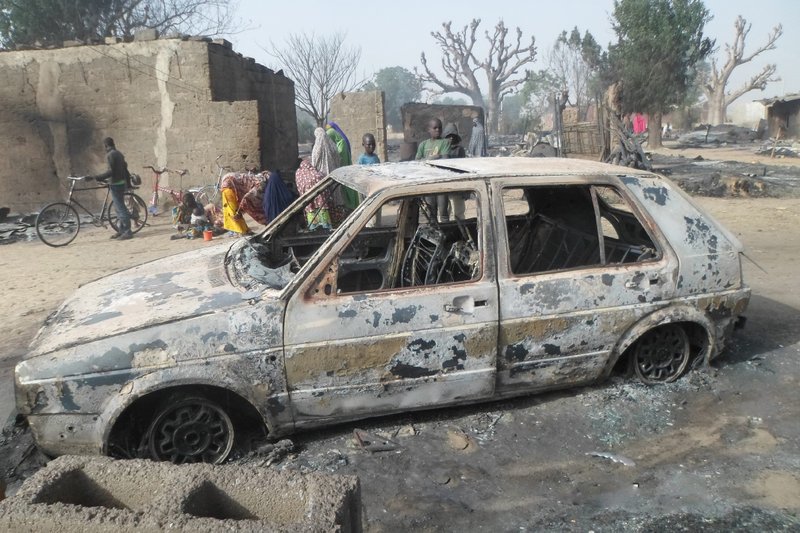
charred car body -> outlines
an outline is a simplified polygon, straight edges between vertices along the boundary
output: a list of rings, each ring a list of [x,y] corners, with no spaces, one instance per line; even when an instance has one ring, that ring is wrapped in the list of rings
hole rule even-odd
[[[109,276],[81,288],[48,319],[32,344],[30,356],[16,367],[17,405],[28,419],[39,447],[47,453],[106,453],[122,456],[145,456],[177,462],[225,460],[241,428],[264,428],[272,437],[344,420],[490,399],[595,382],[625,364],[647,383],[676,380],[692,361],[707,362],[718,355],[750,297],[741,277],[740,243],[669,181],[648,173],[582,161],[556,159],[480,158],[340,168],[302,197],[256,237],[239,240],[227,250],[218,246],[170,257]],[[332,229],[307,230],[319,209],[303,208],[321,194],[334,203],[341,185],[357,190],[365,200]]]

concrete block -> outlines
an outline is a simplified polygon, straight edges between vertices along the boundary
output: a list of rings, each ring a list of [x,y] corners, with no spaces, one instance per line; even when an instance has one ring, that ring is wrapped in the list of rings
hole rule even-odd
[[[225,39],[213,39],[211,43],[222,46],[228,49],[232,49],[232,43],[229,41]]]
[[[359,478],[352,476],[333,476],[276,471],[266,468],[232,465],[177,465],[140,460],[116,460],[105,457],[61,456],[27,480],[16,494],[0,503],[0,530],[62,533],[68,531],[121,533],[164,530],[194,532],[232,531],[241,532],[270,531],[274,532],[323,531],[362,532]]]
[[[135,41],[148,41],[157,40],[159,36],[158,30],[154,29],[143,29],[136,32],[134,38]]]

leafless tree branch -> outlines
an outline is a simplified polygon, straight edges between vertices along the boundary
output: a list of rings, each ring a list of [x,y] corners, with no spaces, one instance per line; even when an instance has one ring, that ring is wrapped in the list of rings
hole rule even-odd
[[[745,93],[757,89],[764,90],[767,83],[779,80],[773,77],[777,70],[776,65],[766,65],[760,73],[752,77],[744,84],[734,91],[726,94],[726,89],[730,76],[737,67],[749,62],[762,53],[776,48],[775,42],[783,35],[782,24],[776,25],[768,35],[766,43],[745,56],[745,43],[752,26],[742,16],[738,16],[734,24],[735,36],[732,44],[725,44],[726,63],[719,68],[716,60],[712,60],[711,74],[702,86],[710,104],[710,111],[709,122],[717,124],[724,121],[727,106]]]
[[[338,93],[356,90],[365,80],[358,78],[356,72],[361,56],[361,48],[349,48],[345,46],[345,34],[339,33],[328,36],[319,36],[312,34],[293,34],[288,37],[283,48],[279,48],[273,44],[271,50],[267,50],[277,61],[280,66],[295,83],[295,97],[297,106],[314,117],[318,125],[324,124],[329,113],[330,100]]]
[[[423,52],[420,57],[423,71],[419,78],[435,86],[434,94],[449,92],[457,92],[469,96],[475,105],[484,106],[484,97],[476,73],[482,69],[486,75],[488,100],[487,121],[489,131],[496,131],[500,105],[503,97],[513,92],[514,88],[524,83],[525,77],[512,79],[524,65],[534,61],[536,56],[535,39],[531,37],[530,45],[522,45],[522,31],[517,27],[515,37],[507,42],[509,30],[501,19],[492,32],[484,32],[489,46],[485,59],[479,61],[475,53],[476,33],[481,21],[475,18],[465,27],[454,33],[451,22],[442,23],[442,31],[430,33],[442,51],[441,68],[446,78],[440,78],[429,68],[426,56]]]

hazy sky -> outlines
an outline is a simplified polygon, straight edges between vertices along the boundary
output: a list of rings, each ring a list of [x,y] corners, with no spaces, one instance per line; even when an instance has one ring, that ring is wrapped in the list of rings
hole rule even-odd
[[[533,69],[545,68],[544,56],[562,30],[570,30],[576,26],[582,33],[588,29],[604,47],[615,38],[609,22],[614,0],[458,0],[450,2],[415,1],[399,2],[341,0],[337,3],[314,0],[292,1],[238,0],[240,17],[246,30],[229,37],[237,51],[267,66],[276,67],[275,60],[267,52],[273,43],[281,47],[288,35],[295,33],[327,34],[339,31],[346,32],[348,45],[362,48],[360,68],[365,79],[381,68],[400,65],[410,70],[420,66],[420,53],[425,50],[429,66],[439,65],[441,54],[430,32],[441,28],[442,22],[453,21],[453,29],[464,27],[473,17],[482,19],[481,29],[490,31],[500,18],[511,28],[520,27],[524,39],[535,36],[539,59],[532,65]],[[764,92],[754,91],[743,96],[740,100],[750,100],[800,91],[800,70],[797,56],[800,52],[800,0],[706,0],[706,5],[714,17],[706,27],[706,34],[717,41],[719,62],[724,62],[724,43],[733,41],[733,22],[739,14],[753,24],[745,52],[764,42],[768,33],[778,23],[784,23],[784,33],[777,43],[777,49],[766,52],[734,72],[729,89],[742,83],[767,63],[776,63],[782,81],[771,83]]]

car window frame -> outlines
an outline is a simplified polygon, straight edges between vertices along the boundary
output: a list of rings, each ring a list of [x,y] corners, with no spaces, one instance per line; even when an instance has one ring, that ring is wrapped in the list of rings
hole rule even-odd
[[[386,190],[366,198],[331,235],[334,239],[329,238],[315,255],[322,253],[324,257],[310,259],[303,269],[314,263],[304,280],[298,284],[297,289],[307,298],[351,297],[366,294],[376,294],[385,295],[400,291],[417,291],[426,287],[432,290],[441,285],[453,286],[484,282],[489,274],[489,260],[486,244],[489,238],[486,233],[492,232],[491,219],[491,194],[485,180],[464,180],[410,185],[406,188]],[[412,196],[422,197],[437,194],[447,194],[456,192],[467,192],[475,194],[477,211],[476,222],[478,233],[478,247],[481,265],[481,275],[475,279],[444,284],[422,285],[340,293],[333,289],[328,295],[322,290],[313,290],[322,286],[328,276],[336,277],[337,269],[331,271],[329,267],[353,241],[380,209],[387,203]],[[350,237],[339,246],[339,231],[349,232]],[[482,201],[488,205],[489,213],[484,213],[482,207]],[[329,262],[325,262],[324,258],[333,255]],[[408,204],[404,202],[404,210],[408,208]],[[485,232],[480,227],[487,228]]]
[[[498,271],[507,279],[517,279],[545,275],[555,275],[583,270],[593,270],[615,268],[628,268],[640,265],[649,265],[667,261],[668,251],[674,255],[667,239],[658,227],[654,218],[640,205],[638,200],[620,179],[622,175],[616,176],[589,174],[570,176],[557,175],[553,176],[511,176],[503,177],[493,182],[492,191],[497,198],[493,206],[496,210],[494,220],[496,233],[502,236],[503,243],[498,245],[498,253],[503,247],[503,257],[498,256]],[[511,254],[503,192],[507,189],[522,189],[530,187],[558,187],[561,186],[589,186],[591,191],[595,187],[611,187],[624,199],[627,205],[654,245],[656,253],[655,257],[640,262],[626,263],[609,263],[525,273],[514,273],[511,268],[510,260]],[[593,213],[595,220],[601,218],[598,210],[593,205]]]

